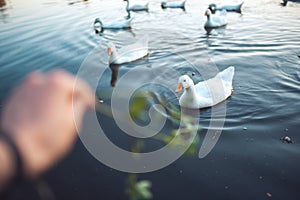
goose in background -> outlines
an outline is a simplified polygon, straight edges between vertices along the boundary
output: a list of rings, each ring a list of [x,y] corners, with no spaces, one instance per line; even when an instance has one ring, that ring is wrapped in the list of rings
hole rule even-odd
[[[115,46],[111,41],[108,45],[108,49],[107,50],[109,57],[109,64],[119,64],[128,63],[139,59],[144,57],[149,54],[148,47],[148,37],[146,34],[145,36],[141,38],[137,41],[134,43],[123,47],[119,49],[118,50]]]
[[[179,2],[167,2],[163,1],[161,4],[161,6],[163,9],[168,8],[178,8],[185,9],[185,6],[186,0]]]
[[[94,22],[94,29],[96,33],[103,32],[104,29],[130,29],[131,27],[131,22],[133,18],[128,19],[120,21],[114,22],[107,24],[103,24],[101,20],[99,19],[101,18],[96,18]]]
[[[236,5],[229,5],[217,6],[217,5],[213,3],[214,4],[210,4],[208,8],[210,9],[213,14],[218,10],[225,10],[231,12],[229,11],[233,12],[237,12],[241,13],[241,9],[244,2],[241,3]]]
[[[214,77],[205,81],[200,82],[195,85],[192,79],[188,75],[184,75],[179,77],[179,81],[176,90],[177,93],[183,89],[185,89],[179,100],[179,106],[192,109],[197,109],[209,107],[213,106],[225,100],[230,97],[233,91],[232,84],[235,69],[232,65],[226,69],[220,72]]]
[[[126,10],[129,11],[148,11],[149,9],[149,3],[143,4],[138,4],[132,5],[130,6],[129,0],[123,0],[127,2]]]
[[[205,23],[204,27],[207,28],[215,28],[222,27],[226,25],[227,25],[227,14],[226,10],[222,10],[221,12],[214,14],[213,15],[210,9],[207,9],[205,13],[205,16],[207,16],[207,21]]]

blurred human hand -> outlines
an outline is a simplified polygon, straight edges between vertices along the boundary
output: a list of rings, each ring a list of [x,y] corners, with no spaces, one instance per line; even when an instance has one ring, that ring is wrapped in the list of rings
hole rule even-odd
[[[26,78],[22,84],[14,89],[3,108],[1,123],[2,130],[10,135],[21,153],[24,167],[24,175],[28,178],[33,178],[46,170],[62,158],[65,154],[69,152],[74,143],[76,136],[76,132],[80,127],[81,121],[84,114],[87,109],[94,109],[95,103],[95,97],[92,91],[86,83],[63,71],[58,70],[47,73],[33,72]]]

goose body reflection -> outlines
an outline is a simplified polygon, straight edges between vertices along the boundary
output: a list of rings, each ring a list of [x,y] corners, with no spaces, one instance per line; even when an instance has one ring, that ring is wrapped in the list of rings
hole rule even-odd
[[[110,83],[112,87],[116,87],[115,86],[117,82],[119,71],[119,69],[120,65],[118,65],[110,64],[109,66],[111,70],[112,74],[111,72],[111,79]]]

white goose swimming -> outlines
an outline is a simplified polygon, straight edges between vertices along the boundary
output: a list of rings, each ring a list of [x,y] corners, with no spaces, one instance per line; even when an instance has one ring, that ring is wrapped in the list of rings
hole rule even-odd
[[[236,5],[228,5],[218,6],[215,4],[210,4],[208,8],[213,12],[211,13],[215,13],[216,10],[223,10],[237,12],[241,13],[241,8],[244,2],[241,3]]]
[[[149,3],[143,4],[137,4],[129,6],[129,0],[123,0],[127,2],[126,10],[129,11],[148,11],[149,9]]]
[[[123,47],[117,50],[114,44],[113,43],[109,43],[107,53],[108,51],[109,59],[109,64],[119,64],[128,63],[139,59],[144,57],[149,54],[148,47],[148,36],[146,35],[138,40],[138,41],[134,43]]]
[[[167,2],[163,1],[161,4],[161,7],[164,8],[180,8],[185,9],[185,6],[186,0],[185,0],[181,2]]]
[[[232,82],[235,70],[233,66],[231,66],[219,73],[214,77],[208,80],[199,83],[195,85],[192,79],[188,75],[184,75],[179,78],[178,88],[177,86],[176,93],[184,89],[184,91],[179,100],[180,106],[185,108],[196,109],[214,106],[215,105],[227,99],[232,94],[233,90],[232,86]]]
[[[103,32],[104,29],[127,29],[131,28],[131,22],[133,18],[128,19],[126,20],[114,22],[107,24],[103,24],[101,20],[99,19],[101,18],[96,18],[94,22],[94,28],[96,32]]]
[[[221,12],[216,14],[212,14],[211,10],[209,9],[207,9],[205,13],[205,16],[207,16],[207,21],[205,23],[204,27],[207,28],[216,28],[221,27],[227,25],[227,14],[226,10],[222,10]]]

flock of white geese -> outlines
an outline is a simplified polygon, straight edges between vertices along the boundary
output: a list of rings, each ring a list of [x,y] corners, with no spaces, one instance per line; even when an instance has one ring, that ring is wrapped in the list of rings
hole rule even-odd
[[[232,84],[235,68],[231,66],[220,72],[213,78],[194,84],[193,80],[187,75],[179,76],[178,85],[175,92],[179,92],[183,89],[183,93],[180,97],[179,102],[179,106],[191,109],[196,109],[214,106],[230,97],[233,91]],[[144,57],[149,54],[148,47],[148,36],[144,36],[132,44],[123,47],[118,50],[113,43],[109,41],[107,51],[109,57],[109,64],[115,64],[120,65],[124,63],[129,63]],[[218,28],[227,25],[226,15],[228,11],[240,12],[243,2],[237,5],[227,5],[219,6],[215,4],[210,4],[205,12],[205,16],[207,16],[207,20],[204,25],[205,28]],[[94,22],[94,28],[96,32],[103,32],[104,29],[122,29],[131,28],[132,17],[128,19],[111,23],[104,23],[97,17]],[[123,0],[127,1],[126,10],[129,11],[149,11],[149,3],[130,5],[129,0]],[[180,8],[184,9],[185,7],[186,0],[178,2],[161,2],[161,6],[163,9],[168,8]],[[217,82],[221,84],[214,84]]]

